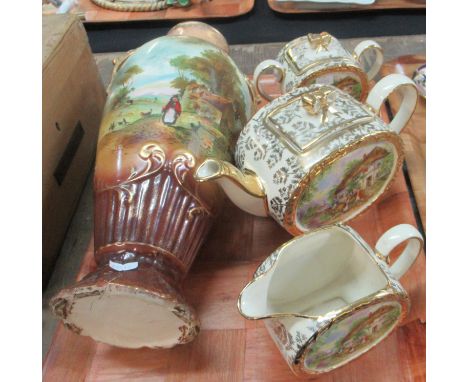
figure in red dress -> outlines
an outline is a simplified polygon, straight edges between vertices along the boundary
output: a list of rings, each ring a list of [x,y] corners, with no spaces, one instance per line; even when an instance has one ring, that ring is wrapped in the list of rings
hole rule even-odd
[[[163,107],[162,112],[162,120],[164,124],[169,125],[173,125],[181,114],[181,106],[178,95],[173,95],[175,96],[172,96],[168,103]]]

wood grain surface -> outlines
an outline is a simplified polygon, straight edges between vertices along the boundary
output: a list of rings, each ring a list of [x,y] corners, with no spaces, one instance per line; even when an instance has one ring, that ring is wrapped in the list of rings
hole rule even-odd
[[[424,97],[419,97],[416,110],[406,128],[402,131],[401,136],[404,142],[405,154],[405,158],[412,187],[424,230],[426,229],[426,101]],[[383,76],[393,73],[400,73],[412,78],[414,72],[417,68],[426,63],[426,57],[422,55],[406,55],[390,61],[384,64],[381,71]],[[399,100],[395,97],[390,97],[390,104],[393,114],[397,111],[399,104]]]
[[[350,4],[342,4],[336,3],[332,5],[329,5],[317,3],[313,4],[313,3],[306,4],[306,1],[299,3],[296,1],[287,1],[289,2],[274,0],[268,0],[268,4],[274,11],[282,13],[310,13],[333,12],[362,11],[368,11],[388,9],[426,9],[426,0],[377,0],[372,4],[368,5]],[[334,2],[330,0],[330,4]]]
[[[209,1],[193,0],[193,5],[187,8],[182,8],[172,7],[165,10],[152,12],[122,12],[109,10],[98,6],[90,0],[78,0],[78,3],[74,11],[75,13],[84,14],[84,23],[105,22],[114,22],[144,20],[179,20],[232,17],[244,14],[252,10],[254,4],[254,0],[213,0]]]
[[[238,296],[243,287],[251,278],[258,265],[276,248],[292,237],[270,218],[261,218],[248,215],[227,201],[184,284],[185,295],[198,311],[202,324],[202,332],[192,343],[166,350],[139,349],[135,350],[117,348],[95,342],[89,338],[76,335],[59,324],[43,366],[43,381],[231,381],[290,381],[301,380],[292,374],[261,322],[244,320],[237,311],[236,304]],[[364,382],[425,381],[425,257],[422,253],[413,266],[401,281],[411,297],[412,308],[404,323],[379,345],[368,353],[347,365],[318,379],[322,381],[355,381]],[[372,247],[385,231],[395,225],[403,223],[416,224],[404,176],[400,170],[389,190],[372,207],[349,223]],[[88,246],[79,274],[78,280],[94,268],[92,239]],[[264,86],[272,86],[271,78],[266,77]]]

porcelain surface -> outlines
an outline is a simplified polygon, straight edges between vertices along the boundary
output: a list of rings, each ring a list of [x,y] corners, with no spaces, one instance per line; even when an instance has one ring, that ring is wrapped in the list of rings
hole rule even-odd
[[[292,240],[276,250],[259,266],[251,281],[240,294],[238,302],[239,311],[247,319],[261,319],[284,358],[295,374],[317,375],[330,371],[347,363],[369,350],[386,337],[407,314],[409,307],[408,296],[398,280],[412,265],[422,246],[422,235],[411,225],[398,225],[383,234],[374,251],[351,227],[336,225],[322,228]],[[408,242],[399,258],[400,266],[388,266],[386,259],[391,250],[403,242]]]
[[[73,331],[112,345],[131,348],[148,347],[169,347],[190,342],[199,332],[200,324],[194,309],[186,300],[181,290],[182,282],[188,272],[222,205],[223,199],[216,185],[201,185],[194,180],[193,173],[198,163],[208,158],[229,161],[233,160],[233,149],[240,131],[253,112],[252,92],[248,81],[225,51],[222,35],[207,24],[193,22],[174,27],[175,34],[154,39],[116,61],[98,138],[94,183],[94,256],[98,267],[76,284],[59,292],[51,302],[54,312]],[[200,39],[203,34],[209,41]]]
[[[330,85],[314,85],[295,89],[264,106],[252,117],[242,131],[236,145],[235,155],[236,167],[222,160],[210,159],[203,161],[195,171],[195,178],[199,183],[214,182],[221,186],[232,202],[245,211],[258,216],[271,216],[293,235],[298,235],[320,226],[348,221],[370,206],[388,187],[403,159],[403,146],[399,133],[406,125],[415,109],[418,95],[415,85],[408,77],[396,73],[379,80],[370,93],[364,105],[348,94]],[[402,96],[402,102],[390,123],[384,123],[377,115],[387,98],[394,92]]]
[[[369,90],[369,82],[378,71],[383,61],[382,49],[375,41],[369,40],[364,41],[357,46],[355,51],[351,53],[344,49],[338,40],[325,32],[319,34],[311,34],[295,39],[282,48],[275,60],[267,60],[261,63],[255,71],[254,80],[258,88],[258,78],[262,72],[268,68],[274,68],[280,75],[282,92],[286,93],[297,87],[310,85],[315,83],[320,84],[332,85],[341,89],[359,100],[365,100]],[[361,56],[371,50],[375,51],[375,61],[367,73],[360,62]]]
[[[424,64],[416,70],[413,76],[413,80],[415,83],[421,96],[426,97],[426,65]]]
[[[367,108],[345,93],[324,85],[313,85],[306,88],[299,88],[273,101],[257,113],[249,122],[240,135],[236,148],[236,164],[242,170],[254,171],[261,179],[267,194],[269,214],[283,226],[287,210],[296,210],[292,230],[304,232],[310,229],[337,221],[345,222],[383,191],[394,174],[400,159],[401,145],[397,137],[384,122]],[[320,115],[311,115],[304,106],[302,96],[310,94],[320,89],[332,92],[330,97],[335,97],[328,110],[328,120],[322,124]],[[297,198],[293,201],[292,196],[315,166],[341,148],[369,138],[369,144],[346,153],[311,179]],[[389,134],[393,136],[392,142],[388,138]]]

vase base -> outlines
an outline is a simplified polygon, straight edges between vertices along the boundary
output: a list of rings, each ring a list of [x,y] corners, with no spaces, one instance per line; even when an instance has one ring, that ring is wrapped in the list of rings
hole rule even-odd
[[[63,290],[51,300],[51,306],[55,315],[61,318],[66,327],[78,334],[89,336],[96,341],[119,347],[130,348],[169,348],[179,344],[187,343],[194,339],[199,331],[199,323],[194,310],[185,300],[177,289],[172,286],[156,271],[152,269],[142,269],[127,271],[117,271],[107,268],[91,274],[74,286]]]

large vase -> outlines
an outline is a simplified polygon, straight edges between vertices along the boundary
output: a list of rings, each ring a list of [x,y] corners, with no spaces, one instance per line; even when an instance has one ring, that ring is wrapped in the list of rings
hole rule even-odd
[[[226,52],[228,46],[219,32],[204,24],[192,22],[175,27],[175,33],[153,40],[130,52],[116,64],[100,129],[94,178],[95,216],[94,240],[97,269],[76,284],[59,292],[51,301],[53,312],[75,333],[90,336],[98,341],[121,347],[169,347],[191,341],[200,330],[196,312],[183,296],[181,286],[223,200],[215,185],[197,183],[193,177],[194,170],[206,157],[232,161],[232,151],[239,132],[253,112],[253,97],[249,83]],[[209,41],[201,39],[204,34]]]

